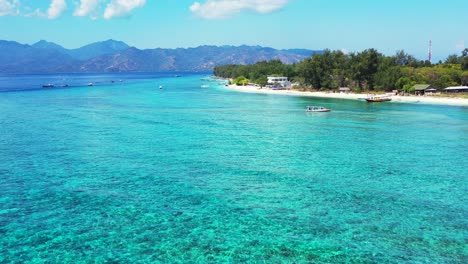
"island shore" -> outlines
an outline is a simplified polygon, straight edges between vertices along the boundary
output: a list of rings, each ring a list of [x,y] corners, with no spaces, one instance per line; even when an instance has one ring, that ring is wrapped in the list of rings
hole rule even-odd
[[[267,88],[261,88],[257,86],[246,86],[228,85],[224,87],[234,91],[252,93],[285,95],[314,97],[325,98],[348,99],[358,100],[359,99],[363,99],[367,97],[367,94],[345,93],[321,92],[315,92],[292,90],[275,90]],[[460,98],[449,97],[427,96],[408,96],[392,95],[392,102],[410,103],[433,104],[445,105],[464,106],[468,106],[468,99]]]

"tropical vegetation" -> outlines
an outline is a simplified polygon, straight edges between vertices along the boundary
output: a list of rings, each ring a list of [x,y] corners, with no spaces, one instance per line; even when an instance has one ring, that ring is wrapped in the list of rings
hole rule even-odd
[[[361,52],[346,54],[341,51],[326,50],[321,54],[315,54],[298,63],[292,64],[283,64],[280,60],[264,61],[249,65],[225,65],[214,67],[214,76],[233,79],[233,84],[244,85],[250,82],[262,86],[266,86],[267,76],[286,76],[298,86],[318,90],[329,90],[341,87],[349,87],[357,91],[387,91],[398,90],[409,92],[415,84],[429,84],[433,87],[439,89],[456,85],[468,85],[468,47],[459,55],[450,55],[444,62],[440,61],[434,64],[428,61],[419,60],[403,51],[398,51],[392,56],[386,56],[374,49],[368,49]]]

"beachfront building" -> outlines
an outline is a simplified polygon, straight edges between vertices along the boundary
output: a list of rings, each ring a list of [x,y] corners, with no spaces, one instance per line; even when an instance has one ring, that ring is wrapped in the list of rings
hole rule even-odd
[[[432,85],[426,84],[415,84],[413,87],[416,95],[422,95],[426,93],[433,93],[438,91],[434,88],[430,86]]]
[[[352,90],[348,87],[339,87],[338,91],[340,92],[338,93],[346,93],[346,94],[350,92]]]
[[[468,92],[468,86],[450,86],[452,87],[448,87],[444,89],[444,91],[449,92]]]
[[[287,77],[273,76],[268,76],[267,79],[267,85],[274,88],[286,89],[290,89],[292,85],[291,84]]]

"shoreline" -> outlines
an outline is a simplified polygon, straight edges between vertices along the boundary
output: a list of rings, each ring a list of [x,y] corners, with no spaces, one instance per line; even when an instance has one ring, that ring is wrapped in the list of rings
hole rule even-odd
[[[297,96],[314,97],[323,98],[346,99],[351,99],[355,100],[367,98],[367,94],[345,93],[319,92],[300,91],[294,90],[274,90],[267,88],[260,88],[256,86],[246,86],[228,85],[223,87],[229,90],[248,93],[269,94]],[[460,106],[468,106],[468,99],[460,98],[439,97],[433,96],[413,96],[415,95],[407,96],[393,95],[391,102],[406,103],[433,104],[441,105]]]

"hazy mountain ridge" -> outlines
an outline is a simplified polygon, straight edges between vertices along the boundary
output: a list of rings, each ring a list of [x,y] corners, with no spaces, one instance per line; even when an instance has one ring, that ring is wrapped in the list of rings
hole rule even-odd
[[[146,72],[169,71],[211,71],[216,65],[233,64],[251,64],[261,61],[277,59],[287,64],[296,63],[313,54],[323,52],[303,49],[279,50],[267,47],[241,45],[243,46],[201,46],[194,48],[187,48],[165,49],[159,48],[142,50],[129,46],[122,41],[109,40],[90,44],[77,49],[67,49],[57,44],[43,40],[31,45],[22,44],[17,42],[0,40],[0,72],[7,73],[43,73],[66,72]]]
[[[125,50],[131,47],[123,42],[110,39],[106,41],[89,44],[77,49],[71,50],[71,54],[76,58],[82,60],[86,60],[91,59],[98,56],[109,54]]]

